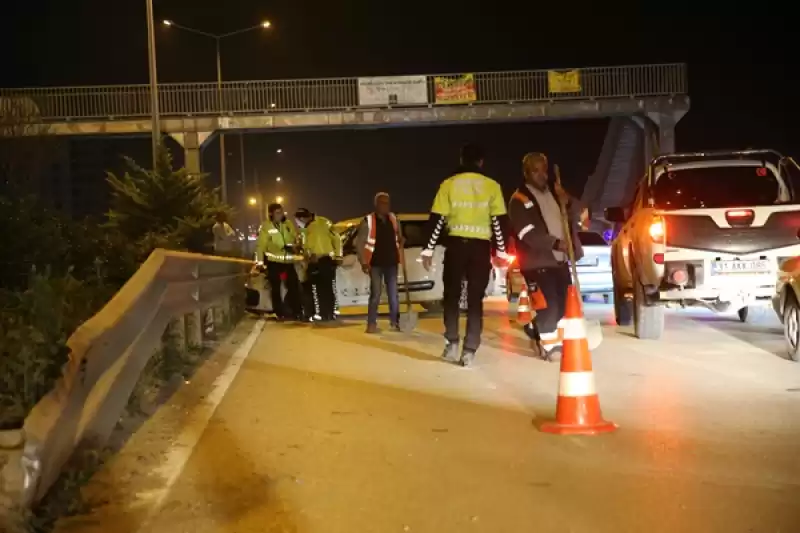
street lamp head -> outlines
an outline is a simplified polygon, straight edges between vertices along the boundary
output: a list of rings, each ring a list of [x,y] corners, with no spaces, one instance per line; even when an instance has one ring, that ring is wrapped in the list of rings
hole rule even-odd
[[[272,25],[270,21],[266,20],[261,23],[261,27],[265,29],[267,29],[271,27]]]
[[[276,182],[281,182],[282,180],[283,179],[279,176],[280,177],[276,177]]]
[[[283,196],[276,196],[275,201],[275,202],[279,204],[283,204],[285,199],[284,198]]]
[[[164,20],[162,21],[163,25],[164,25],[168,27],[173,25],[174,24],[173,21],[169,20]]]
[[[284,151],[280,148],[276,150],[276,153],[280,154]]]
[[[248,201],[249,203],[249,205],[253,206],[257,205],[257,198],[253,197],[250,197]]]

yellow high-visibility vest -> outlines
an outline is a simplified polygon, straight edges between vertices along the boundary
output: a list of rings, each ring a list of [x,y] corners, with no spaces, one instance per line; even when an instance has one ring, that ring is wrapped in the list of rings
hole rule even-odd
[[[442,183],[435,198],[431,212],[441,215],[447,219],[449,235],[456,237],[491,240],[492,236],[491,218],[495,216],[501,216],[506,214],[506,208],[501,187],[497,182],[481,174],[473,172],[464,172],[453,176]]]

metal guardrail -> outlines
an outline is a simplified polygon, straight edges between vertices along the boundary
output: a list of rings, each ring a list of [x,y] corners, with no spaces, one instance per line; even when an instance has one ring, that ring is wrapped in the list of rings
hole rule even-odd
[[[224,82],[220,91],[216,83],[159,84],[160,113],[165,116],[189,116],[255,114],[282,112],[346,110],[367,107],[359,104],[359,78],[344,78]],[[552,92],[548,82],[550,72],[565,72],[544,70],[473,73],[476,97],[472,104],[501,103],[682,95],[687,93],[686,64],[652,64],[646,65],[568,69],[579,73],[581,87],[573,92]],[[149,85],[124,85],[45,88],[0,89],[0,99],[30,99],[37,105],[42,121],[101,119],[120,119],[150,116]],[[428,103],[419,105],[450,105],[436,103],[436,78],[456,79],[464,74],[427,75]]]
[[[133,276],[103,309],[77,329],[68,340],[70,357],[54,389],[35,406],[26,419],[22,430],[0,434],[0,476],[0,516],[4,506],[26,507],[40,499],[56,480],[67,462],[81,445],[103,446],[123,412],[146,364],[161,345],[163,333],[171,323],[176,329],[170,331],[182,335],[184,347],[202,344],[204,332],[203,310],[215,309],[215,321],[224,323],[231,308],[231,298],[240,298],[244,303],[244,283],[253,263],[248,261],[162,250],[154,251]]]

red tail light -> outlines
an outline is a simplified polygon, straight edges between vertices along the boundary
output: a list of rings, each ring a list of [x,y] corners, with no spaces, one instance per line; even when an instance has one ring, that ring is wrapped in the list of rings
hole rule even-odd
[[[754,219],[754,211],[751,209],[735,209],[733,210],[728,210],[725,214],[727,222],[733,227],[750,226]]]
[[[652,222],[649,229],[649,233],[653,242],[658,244],[664,243],[666,230],[665,223],[663,219],[657,216]]]

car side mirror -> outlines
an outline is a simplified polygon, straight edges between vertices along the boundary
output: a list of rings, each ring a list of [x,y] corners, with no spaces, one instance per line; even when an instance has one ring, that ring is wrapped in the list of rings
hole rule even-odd
[[[626,213],[624,208],[620,207],[605,208],[604,218],[609,222],[616,223],[624,223],[627,219]]]

